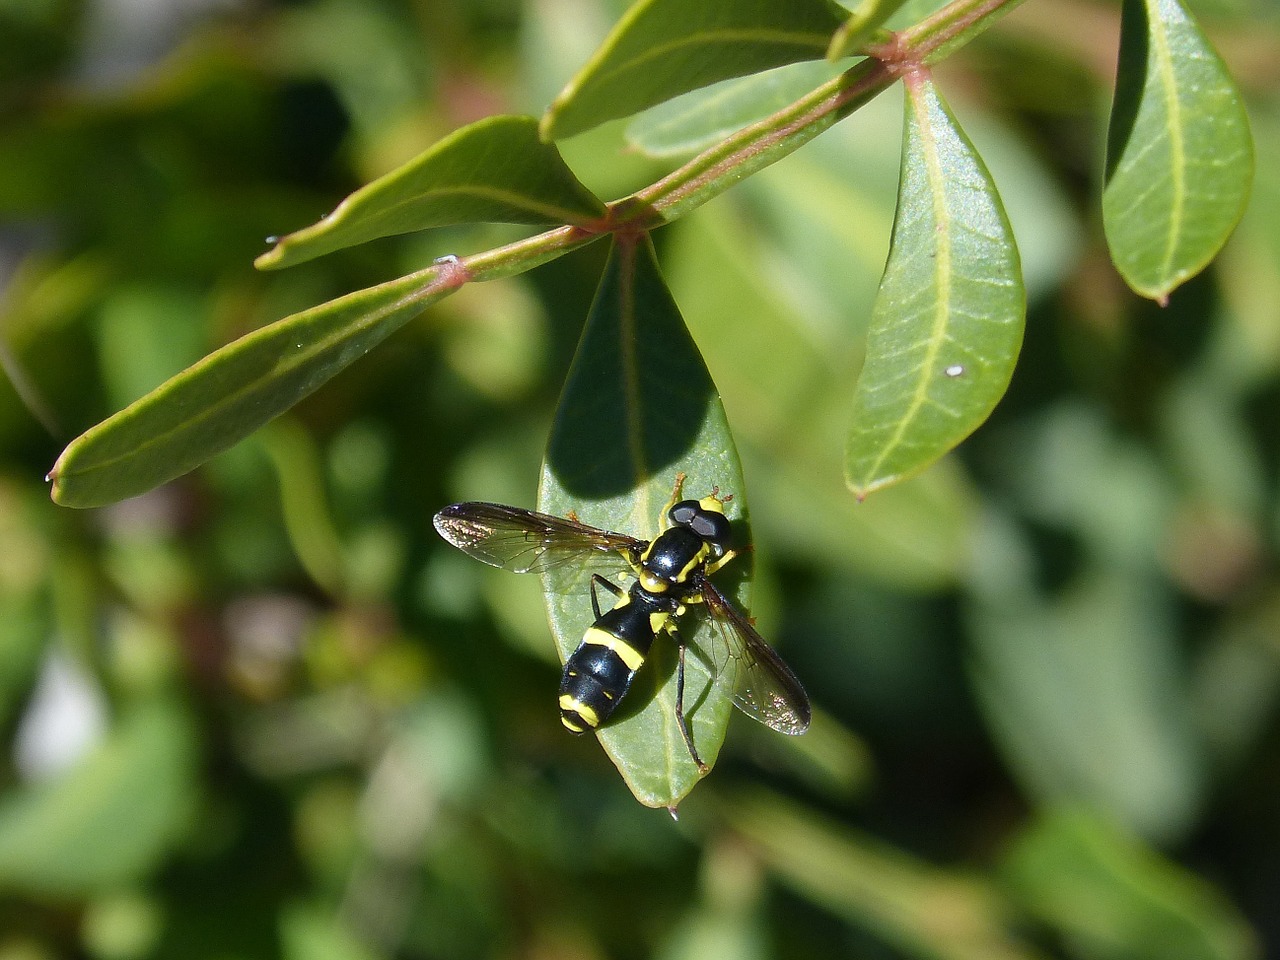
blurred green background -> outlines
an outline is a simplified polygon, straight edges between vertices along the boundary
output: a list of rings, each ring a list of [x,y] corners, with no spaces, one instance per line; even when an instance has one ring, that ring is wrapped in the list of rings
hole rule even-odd
[[[889,241],[901,123],[896,91],[656,238],[669,281],[721,389],[744,456],[756,548],[758,624],[806,683],[818,713],[811,732],[794,741],[737,718],[716,771],[681,808],[680,822],[636,804],[593,740],[567,737],[555,716],[557,669],[536,582],[483,568],[434,536],[431,514],[460,498],[532,505],[549,420],[606,250],[600,243],[517,279],[462,289],[260,433],[189,477],[134,501],[85,513],[53,507],[42,479],[66,441],[240,333],[317,302],[519,235],[504,227],[390,239],[267,276],[250,267],[266,238],[310,223],[348,192],[465,123],[495,112],[539,113],[623,10],[606,0],[0,0],[0,509],[0,959],[507,957],[1226,958],[1280,955],[1280,204],[1280,21],[1274,3],[1204,0],[1194,7],[1249,97],[1260,163],[1249,214],[1218,262],[1159,309],[1127,292],[1105,258],[1096,201],[1119,9],[1083,0],[1033,0],[937,73],[1003,193],[1021,249],[1031,298],[1026,347],[1007,399],[960,453],[919,479],[855,505],[840,484],[842,444],[863,329]],[[673,161],[641,156],[618,123],[561,145],[584,182],[610,200],[658,177]]]

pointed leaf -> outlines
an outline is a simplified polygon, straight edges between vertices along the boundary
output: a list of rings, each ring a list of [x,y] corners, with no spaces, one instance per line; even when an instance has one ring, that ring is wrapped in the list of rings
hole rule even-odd
[[[542,119],[542,136],[549,140],[571,136],[613,119],[629,115],[699,87],[794,62],[824,57],[832,34],[841,26],[848,12],[827,0],[788,0],[784,2],[742,2],[738,0],[639,0],[626,14],[593,57],[559,95]]]
[[[889,257],[880,286],[868,334],[867,357],[856,389],[853,422],[846,452],[846,481],[859,496],[917,473],[958,444],[987,417],[1007,387],[1020,348],[1025,316],[1025,296],[1017,253],[1009,223],[986,168],[929,80],[909,78],[898,207]]]
[[[734,497],[725,506],[740,542],[747,539],[741,469],[719,396],[659,271],[648,237],[639,242],[629,238],[616,239],[561,397],[543,471],[538,509],[561,516],[573,511],[583,522],[649,539],[658,533],[658,515],[670,496],[676,472],[686,473],[685,494],[701,498],[716,488]],[[650,806],[675,806],[700,777],[676,724],[676,645],[660,637],[642,666],[623,705],[597,735],[638,800]],[[731,708],[728,692],[712,682],[709,662],[716,650],[714,633],[698,609],[686,614],[680,632],[703,652],[691,649],[686,661],[685,713],[702,760],[713,765],[724,736]],[[546,582],[549,615],[562,661],[577,647],[594,617],[586,582],[569,584],[558,576]],[[716,575],[716,582],[743,608],[748,560],[744,555]],[[606,593],[600,603],[612,604]]]
[[[1242,100],[1226,68],[1187,11],[1175,0],[1125,0],[1116,93],[1108,138],[1107,178],[1103,194],[1104,228],[1113,259],[1128,284],[1139,294],[1162,301],[1172,290],[1202,269],[1218,252],[1243,214],[1252,178],[1253,144]]]
[[[282,238],[255,262],[260,269],[279,268],[300,263],[333,251],[383,237],[435,227],[465,223],[500,222],[541,225],[584,224],[604,216],[605,207],[572,173],[555,147],[539,140],[536,119],[522,116],[494,116],[462,128],[407,163],[351,194],[329,215],[313,225]]]
[[[226,345],[71,442],[50,472],[53,500],[67,507],[93,507],[135,496],[191,470],[231,446],[298,402],[428,306],[457,288],[446,265],[433,268],[347,296],[282,319]]]

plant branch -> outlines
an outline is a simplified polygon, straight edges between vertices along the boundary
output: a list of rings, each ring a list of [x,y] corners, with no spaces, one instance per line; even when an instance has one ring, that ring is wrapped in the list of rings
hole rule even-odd
[[[955,0],[926,19],[868,50],[868,58],[784,109],[729,136],[656,183],[610,205],[610,213],[616,228],[646,231],[679,218],[747,176],[791,153],[890,86],[902,74],[938,61],[986,30],[1001,16],[1024,0]]]

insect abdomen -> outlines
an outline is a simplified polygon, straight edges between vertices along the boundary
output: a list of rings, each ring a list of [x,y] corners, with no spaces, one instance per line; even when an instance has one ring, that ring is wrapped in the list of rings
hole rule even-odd
[[[626,595],[586,631],[582,642],[566,662],[561,684],[559,701],[562,721],[571,732],[583,733],[604,723],[614,711],[626,693],[636,672],[643,663],[655,634],[649,603],[634,603],[632,595]]]

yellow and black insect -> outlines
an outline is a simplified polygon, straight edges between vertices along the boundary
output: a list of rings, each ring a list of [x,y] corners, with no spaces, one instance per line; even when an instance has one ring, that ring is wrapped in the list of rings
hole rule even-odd
[[[717,667],[716,680],[727,684],[734,704],[751,717],[780,732],[796,735],[807,730],[811,713],[807,696],[793,673],[709,577],[735,556],[723,504],[730,498],[712,494],[699,500],[680,499],[684,476],[680,475],[659,519],[660,533],[652,542],[592,527],[578,521],[492,503],[472,502],[450,505],[436,514],[434,525],[444,539],[482,562],[514,572],[542,572],[572,564],[591,573],[591,596],[596,619],[564,666],[559,701],[563,724],[577,735],[604,724],[622,700],[658,634],[667,633],[678,645],[676,720],[692,758],[703,773],[708,769],[698,754],[685,720],[683,705],[686,643],[678,634],[679,619],[691,605],[703,604],[725,648],[722,656],[711,658]],[[600,574],[601,569],[636,578],[626,591]],[[596,586],[606,588],[618,598],[612,608],[601,611]]]

